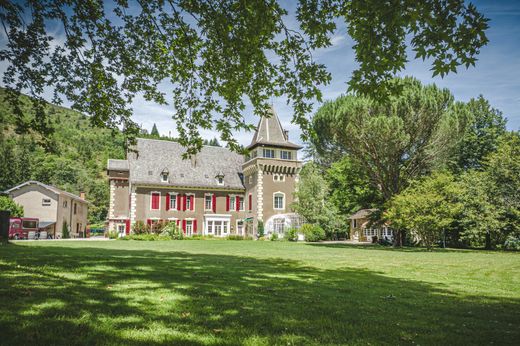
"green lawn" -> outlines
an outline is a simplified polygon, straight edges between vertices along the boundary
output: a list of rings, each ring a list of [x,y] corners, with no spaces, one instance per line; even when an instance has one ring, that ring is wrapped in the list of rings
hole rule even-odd
[[[431,253],[418,249],[393,250],[388,248],[278,242],[226,241],[183,241],[149,242],[125,241],[65,241],[59,242],[22,242],[0,247],[0,344],[153,344],[222,344],[226,345],[321,344],[518,344],[520,337],[520,253],[468,251],[435,251]]]

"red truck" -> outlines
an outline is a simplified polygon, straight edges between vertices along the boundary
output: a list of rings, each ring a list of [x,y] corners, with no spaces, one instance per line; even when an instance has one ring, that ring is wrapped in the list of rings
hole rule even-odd
[[[27,218],[21,217],[23,218],[10,218],[9,239],[29,239],[29,232],[33,231],[36,235],[38,233],[39,219],[35,218]]]

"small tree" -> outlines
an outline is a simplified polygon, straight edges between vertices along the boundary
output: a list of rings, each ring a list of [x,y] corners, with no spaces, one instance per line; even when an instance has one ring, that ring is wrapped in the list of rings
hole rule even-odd
[[[24,208],[15,202],[10,198],[6,196],[0,196],[0,210],[6,210],[10,212],[10,216],[13,217],[23,217],[24,213]]]
[[[70,233],[68,227],[68,225],[66,221],[63,221],[62,228],[62,237],[63,239],[67,239],[70,238]]]
[[[389,207],[386,213],[386,217],[390,220],[394,228],[408,230],[423,244],[430,250],[436,241],[440,240],[442,232],[453,223],[455,216],[461,212],[462,205],[458,200],[458,196],[461,192],[460,187],[455,181],[453,176],[448,173],[434,173],[434,174],[421,180],[415,182],[400,194],[395,196],[389,203]]]
[[[156,124],[154,123],[150,134],[151,136],[159,138],[160,136],[160,135],[157,128]]]
[[[264,228],[263,221],[259,220],[258,222],[257,229],[257,235],[259,238],[264,236],[265,234],[264,232]]]

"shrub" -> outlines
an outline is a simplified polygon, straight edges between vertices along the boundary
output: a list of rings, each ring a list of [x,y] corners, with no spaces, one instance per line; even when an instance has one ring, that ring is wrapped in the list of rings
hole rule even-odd
[[[184,239],[184,235],[182,230],[177,226],[175,222],[168,222],[162,229],[161,234],[160,232],[161,237],[162,237],[173,240],[180,240]]]
[[[295,228],[290,228],[285,234],[285,236],[286,240],[291,241],[297,241],[298,239],[298,230]]]
[[[118,239],[125,240],[129,240],[148,241],[165,240],[169,240],[169,238],[161,237],[160,235],[148,233],[143,233],[145,234],[136,234],[128,235]]]
[[[5,196],[0,196],[0,210],[6,210],[10,212],[10,216],[13,217],[23,217],[24,215],[24,208],[9,197]]]
[[[258,221],[257,230],[257,237],[262,238],[260,237],[264,237],[265,233],[264,232],[264,226],[262,221],[260,220]]]
[[[118,237],[118,233],[115,231],[109,231],[107,234],[108,238],[111,239],[117,239]]]
[[[279,237],[277,233],[272,233],[270,237],[270,240],[272,241],[276,241],[280,238]]]
[[[506,240],[503,247],[506,250],[520,250],[520,238],[510,235]]]
[[[67,222],[65,221],[63,221],[62,228],[62,237],[63,239],[67,239],[70,238],[70,235]]]
[[[139,220],[140,221],[136,221],[132,229],[134,234],[142,234],[147,232],[147,228],[144,222]]]
[[[230,234],[232,235],[228,235],[226,239],[229,240],[244,240],[244,237],[240,235]]]
[[[316,242],[325,239],[326,234],[324,230],[318,225],[309,224],[305,224],[300,228],[300,232],[304,234],[305,238],[306,241],[311,242]]]

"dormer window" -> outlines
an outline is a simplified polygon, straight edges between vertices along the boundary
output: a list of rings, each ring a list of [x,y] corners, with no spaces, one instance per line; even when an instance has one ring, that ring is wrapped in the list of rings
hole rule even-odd
[[[224,185],[224,174],[221,172],[220,172],[216,175],[215,179],[216,178],[218,186],[219,185]]]
[[[161,172],[161,182],[168,182],[168,180],[169,172],[167,168],[163,168],[165,169]]]

